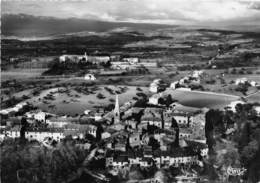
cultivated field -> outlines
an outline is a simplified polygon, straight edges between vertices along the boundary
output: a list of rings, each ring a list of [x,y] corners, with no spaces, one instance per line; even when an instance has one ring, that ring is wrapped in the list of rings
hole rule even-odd
[[[134,97],[138,97],[136,94],[141,92],[146,93],[148,92],[148,88],[144,87],[139,88],[131,86],[120,86],[105,85],[101,86],[97,86],[89,87],[86,92],[82,93],[73,89],[68,90],[64,88],[59,88],[60,90],[58,92],[58,88],[54,88],[42,91],[40,95],[27,100],[32,103],[36,106],[45,111],[52,113],[63,115],[70,115],[83,114],[85,110],[92,110],[96,107],[105,106],[115,103],[115,95],[118,94],[119,98],[120,105],[130,100]]]
[[[231,102],[239,99],[240,97],[232,95],[221,94],[217,93],[207,92],[195,91],[191,91],[175,90],[167,89],[169,90],[165,91],[165,94],[171,94],[173,98],[174,99],[175,99],[181,104],[187,106],[201,108],[205,107],[208,108],[222,108],[226,106]]]

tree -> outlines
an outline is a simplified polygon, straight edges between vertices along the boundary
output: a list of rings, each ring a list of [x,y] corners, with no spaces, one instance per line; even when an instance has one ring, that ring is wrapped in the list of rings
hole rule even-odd
[[[174,128],[175,132],[175,136],[174,147],[179,147],[179,127],[177,122],[173,116],[172,120],[171,127]]]
[[[96,136],[96,140],[99,141],[101,140],[102,132],[103,134],[104,130],[101,124],[99,124],[97,125]]]
[[[20,138],[23,139],[25,139],[25,133],[28,126],[28,123],[25,117],[22,117],[21,122],[21,123]]]
[[[205,133],[207,144],[210,150],[213,150],[213,145],[215,144],[215,140],[213,136],[214,132],[215,131],[213,130],[218,128],[220,132],[224,132],[225,131],[223,121],[223,115],[221,111],[212,109],[208,111],[205,116],[206,121],[205,128]]]
[[[159,148],[160,146],[159,142],[155,139],[152,137],[149,139],[149,141],[148,145],[151,146],[152,146],[152,150],[155,150]]]

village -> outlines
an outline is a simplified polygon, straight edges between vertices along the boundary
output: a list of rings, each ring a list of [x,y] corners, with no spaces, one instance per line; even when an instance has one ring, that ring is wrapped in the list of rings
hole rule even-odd
[[[91,161],[97,161],[101,159],[105,165],[103,172],[105,172],[115,176],[134,167],[139,167],[146,170],[156,167],[159,169],[163,168],[176,167],[182,171],[181,176],[177,179],[184,180],[197,180],[197,176],[194,167],[203,167],[204,163],[207,159],[209,150],[206,142],[205,129],[205,116],[209,109],[208,107],[198,108],[184,106],[172,97],[171,92],[193,92],[188,83],[199,83],[204,74],[203,70],[194,70],[193,72],[177,81],[173,81],[168,87],[162,79],[156,79],[151,82],[149,88],[149,96],[145,95],[137,100],[130,100],[119,106],[120,97],[116,94],[113,110],[108,111],[101,107],[94,111],[86,109],[80,116],[74,117],[66,115],[62,116],[52,113],[40,110],[31,103],[27,102],[22,102],[10,108],[0,110],[1,117],[6,123],[1,123],[1,141],[8,138],[17,138],[26,139],[29,141],[38,141],[45,147],[49,149],[53,149],[66,138],[72,138],[79,147],[94,154],[91,158]],[[60,63],[85,61],[94,64],[107,63],[111,58],[104,56],[97,57],[89,56],[85,53],[83,56],[77,55],[63,55],[59,57]],[[140,67],[150,67],[151,63],[141,63],[138,58],[125,58],[121,61],[114,61],[110,62],[112,70],[125,70],[134,69]],[[246,104],[242,99],[238,99],[233,101],[220,110],[230,110],[236,113],[236,104]],[[253,86],[257,86],[256,82],[243,78],[235,80],[235,84],[246,83]],[[84,80],[96,80],[96,76],[91,73],[84,75]],[[236,130],[236,126],[228,126],[225,133],[228,135],[232,133]],[[194,91],[199,93],[211,95],[211,92]],[[260,114],[260,107],[254,106],[259,116]],[[104,175],[96,177],[104,181]],[[223,94],[219,95],[223,97],[233,97]],[[155,180],[151,176],[151,182]]]

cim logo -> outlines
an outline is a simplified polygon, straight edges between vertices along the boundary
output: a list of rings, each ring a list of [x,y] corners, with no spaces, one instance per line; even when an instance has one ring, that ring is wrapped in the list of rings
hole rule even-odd
[[[233,168],[229,166],[227,169],[227,173],[230,175],[235,176],[240,176],[244,174],[246,170],[245,168]]]

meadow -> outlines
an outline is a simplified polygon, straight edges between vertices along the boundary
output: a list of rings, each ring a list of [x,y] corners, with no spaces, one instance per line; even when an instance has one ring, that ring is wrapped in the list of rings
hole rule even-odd
[[[165,94],[169,94],[171,95],[173,99],[175,99],[181,104],[185,106],[200,108],[205,108],[203,107],[210,108],[222,108],[226,106],[232,102],[233,101],[238,100],[241,98],[239,96],[222,94],[218,93],[209,92],[193,91],[185,91],[177,89],[178,90],[176,90],[169,89],[164,92]]]

